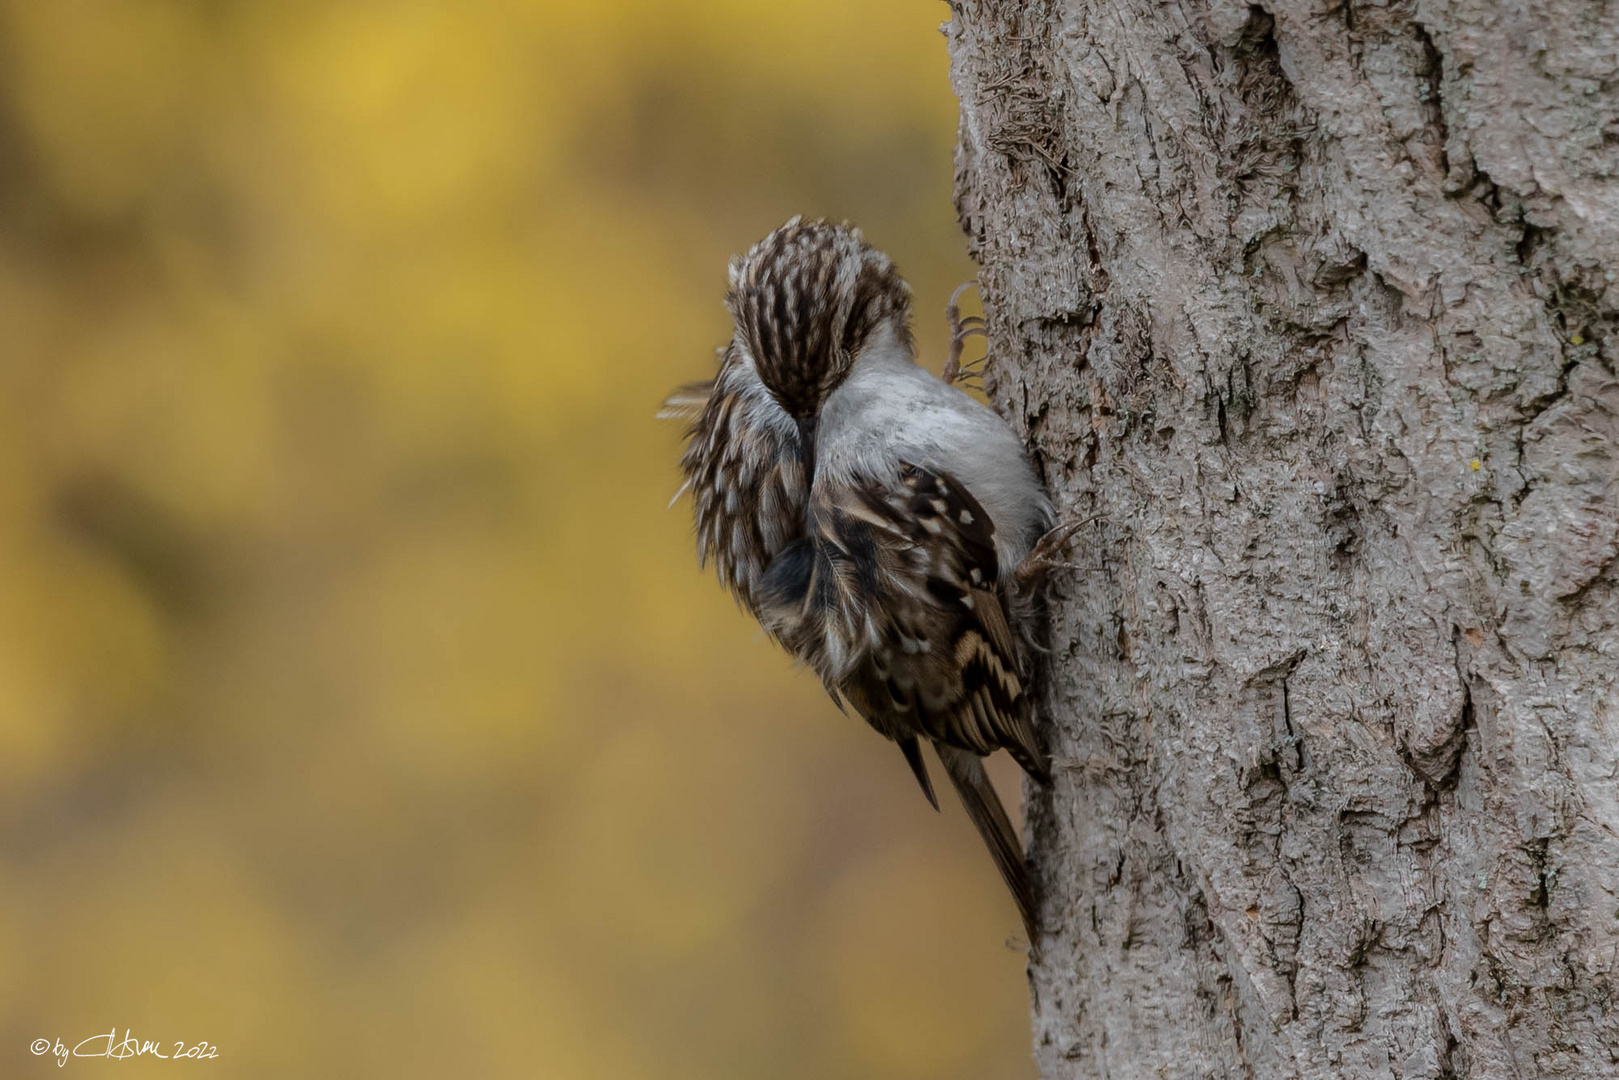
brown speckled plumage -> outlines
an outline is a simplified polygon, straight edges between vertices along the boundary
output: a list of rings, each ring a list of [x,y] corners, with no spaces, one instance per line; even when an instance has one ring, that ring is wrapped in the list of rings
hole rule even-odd
[[[694,505],[699,559],[705,565],[712,560],[719,579],[751,613],[757,614],[753,595],[766,567],[788,544],[802,535],[807,490],[798,429],[781,417],[735,343],[723,351],[719,372],[713,380],[683,387],[664,404],[663,416],[692,418],[681,465]]]
[[[909,292],[890,261],[849,227],[793,220],[732,263],[727,301],[737,329],[713,381],[684,388],[666,401],[665,414],[693,419],[681,465],[693,498],[699,554],[777,641],[818,673],[829,692],[899,746],[930,801],[935,801],[918,740],[930,740],[996,860],[1034,941],[1037,911],[1020,845],[982,767],[981,757],[1005,747],[1031,776],[1046,782],[1050,771],[1030,721],[1025,636],[1007,613],[1030,607],[1012,588],[1005,554],[1021,559],[1050,518],[1043,497],[1008,430],[986,409],[913,366],[908,326]],[[976,446],[957,444],[982,434],[1007,478],[977,467]],[[1018,520],[1017,536],[1001,532],[985,502]],[[961,473],[978,468],[979,493],[944,465],[954,461]]]
[[[909,290],[886,255],[870,247],[857,230],[820,221],[806,222],[795,219],[762,240],[731,266],[727,305],[738,329],[738,339],[752,356],[761,380],[771,389],[786,412],[796,419],[813,415],[825,397],[846,374],[850,363],[878,325],[891,320],[903,328],[909,345]]]

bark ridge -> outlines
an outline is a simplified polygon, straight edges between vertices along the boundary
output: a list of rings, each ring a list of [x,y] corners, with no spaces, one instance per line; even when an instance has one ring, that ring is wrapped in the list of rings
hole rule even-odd
[[[1084,568],[1058,575],[1042,715],[1057,777],[1029,809],[1047,938],[1031,967],[1037,1058],[1046,1077],[1577,1077],[1619,1075],[1619,697],[1619,20],[1605,3],[1322,0],[1257,5],[1186,0],[959,0],[946,27],[961,110],[956,201],[981,272],[992,349],[985,389],[1028,441],[1065,516],[1097,516],[1077,547]]]

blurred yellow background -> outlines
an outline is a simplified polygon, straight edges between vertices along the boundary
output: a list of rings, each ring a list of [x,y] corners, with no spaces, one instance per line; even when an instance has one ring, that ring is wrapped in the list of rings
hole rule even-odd
[[[950,201],[955,116],[937,0],[707,0],[700,2],[9,0],[0,32],[0,1074],[261,1077],[1031,1077],[1015,910],[954,801],[934,816],[893,747],[831,705],[695,565],[688,506],[669,509],[680,430],[652,419],[666,389],[709,372],[730,328],[721,304],[726,259],[795,212],[852,219],[895,258],[916,289],[920,345],[937,368],[949,288],[972,275]],[[69,1061],[31,1055],[36,1037],[74,1043],[116,1027],[143,1038],[217,1045],[212,1063]]]

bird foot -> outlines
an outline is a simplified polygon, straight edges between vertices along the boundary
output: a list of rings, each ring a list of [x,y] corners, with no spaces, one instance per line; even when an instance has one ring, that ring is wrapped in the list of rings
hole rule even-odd
[[[1096,520],[1095,516],[1062,522],[1044,534],[1014,571],[1013,578],[1014,586],[1022,593],[1037,585],[1054,569],[1075,568],[1074,564],[1064,562],[1059,558],[1080,528]]]
[[[975,334],[987,337],[984,318],[976,316],[961,317],[959,307],[959,298],[964,291],[977,285],[977,281],[969,281],[958,286],[951,296],[946,311],[950,332],[949,352],[941,376],[946,383],[953,384],[962,378],[962,367],[960,361],[966,338]]]

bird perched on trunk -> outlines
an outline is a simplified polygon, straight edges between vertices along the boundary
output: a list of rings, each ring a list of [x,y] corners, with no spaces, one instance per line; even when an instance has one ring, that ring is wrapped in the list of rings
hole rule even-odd
[[[909,290],[889,259],[849,226],[793,218],[731,263],[727,303],[736,328],[713,380],[676,390],[660,415],[692,420],[681,465],[693,499],[699,555],[772,636],[817,673],[836,703],[847,703],[900,749],[928,799],[938,808],[919,740],[930,740],[1019,907],[1032,944],[1037,938],[1036,906],[1020,843],[980,759],[1004,747],[1033,779],[1049,782],[1049,765],[1032,727],[1027,683],[1034,584],[1067,530],[1051,530],[1051,506],[1014,433],[997,414],[914,361]],[[952,305],[954,370],[961,330]]]

